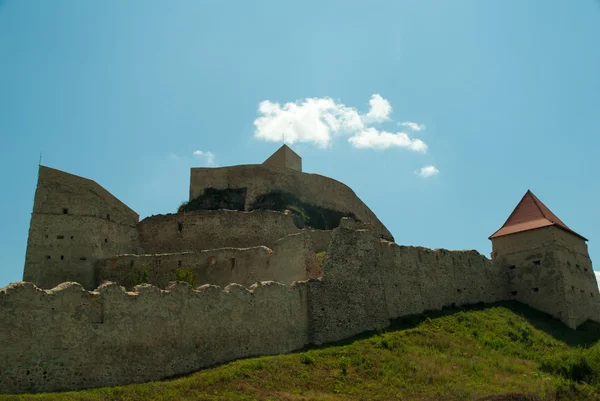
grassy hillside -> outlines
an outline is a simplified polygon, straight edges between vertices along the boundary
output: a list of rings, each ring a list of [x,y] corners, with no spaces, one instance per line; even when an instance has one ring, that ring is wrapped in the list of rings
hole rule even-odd
[[[77,392],[0,397],[0,401],[17,400],[239,400],[499,400],[505,401],[538,400],[600,400],[600,342],[600,329],[594,325],[588,325],[576,332],[542,314],[515,303],[503,303],[483,308],[457,309],[412,317],[397,322],[386,332],[366,334],[345,342],[292,354],[243,360],[195,373],[175,380]]]

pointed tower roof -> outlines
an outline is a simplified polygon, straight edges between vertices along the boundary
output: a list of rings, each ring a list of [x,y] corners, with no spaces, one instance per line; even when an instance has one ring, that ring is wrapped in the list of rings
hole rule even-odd
[[[528,190],[501,228],[488,238],[491,239],[511,234],[549,226],[556,226],[573,234],[586,241],[588,240],[572,230],[553,213],[529,190]]]
[[[272,167],[279,168],[288,168],[302,172],[302,158],[284,143],[281,147],[266,160],[262,164]]]

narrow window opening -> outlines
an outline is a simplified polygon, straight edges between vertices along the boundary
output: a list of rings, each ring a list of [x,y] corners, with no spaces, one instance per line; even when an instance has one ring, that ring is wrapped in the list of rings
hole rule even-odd
[[[584,268],[584,272],[587,272],[589,270],[586,268]]]
[[[131,269],[134,265],[134,261],[132,260],[131,259],[129,265]]]
[[[62,260],[64,260],[64,255],[61,255],[60,258]]]
[[[104,240],[104,243],[107,243],[108,241],[108,240],[106,237]]]
[[[570,266],[571,266],[571,264],[568,260],[567,262],[567,265]]]
[[[86,261],[87,259],[87,257],[80,257],[81,262],[82,261]]]
[[[514,296],[516,296],[518,292],[516,291],[511,291],[511,295]]]
[[[183,229],[183,224],[180,222],[177,223],[178,231],[180,233],[181,233]]]
[[[457,289],[457,293],[461,293],[463,291],[461,289]]]
[[[510,265],[509,268],[511,270],[515,269],[517,267],[514,265]]]
[[[235,268],[236,260],[235,258],[231,258],[231,268],[233,269]]]
[[[74,239],[74,236],[71,236],[70,238],[71,240]]]
[[[51,256],[50,255],[46,255],[46,259],[49,260],[51,259]]]
[[[535,293],[539,292],[539,288],[535,287],[537,288],[533,288],[533,292],[537,292]]]
[[[580,265],[578,264],[576,264],[576,268],[579,269],[580,267]]]
[[[592,292],[590,292],[590,296],[593,297],[594,296]]]
[[[572,291],[575,291],[575,287],[574,286],[570,286],[572,287]]]
[[[106,217],[107,220],[110,221],[110,214],[107,214]]]
[[[182,262],[180,259],[178,262],[178,267],[181,267],[182,266]]]
[[[63,214],[68,214],[68,209],[67,208],[63,208]]]
[[[58,234],[57,239],[64,239],[64,235],[59,235]]]
[[[48,237],[48,235],[45,235],[46,240]]]
[[[533,264],[539,266],[541,263],[541,261],[539,260],[535,260],[534,259]]]

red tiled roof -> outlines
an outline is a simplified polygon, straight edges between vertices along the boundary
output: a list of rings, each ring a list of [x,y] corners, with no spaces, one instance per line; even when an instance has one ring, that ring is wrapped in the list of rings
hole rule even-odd
[[[556,226],[573,234],[587,241],[587,239],[572,230],[553,213],[529,190],[528,190],[502,227],[488,238],[490,239],[502,236],[535,229],[550,226]]]

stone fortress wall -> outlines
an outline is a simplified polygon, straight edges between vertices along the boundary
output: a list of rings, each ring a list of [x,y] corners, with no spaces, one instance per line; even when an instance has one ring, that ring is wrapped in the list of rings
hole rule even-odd
[[[24,280],[33,282],[43,288],[51,288],[65,281],[75,281],[90,289],[94,287],[94,267],[97,260],[121,253],[137,253],[139,249],[137,226],[139,216],[94,181],[40,165],[38,180],[29,232],[24,273]]]
[[[141,382],[166,378],[242,357],[276,354],[343,339],[365,331],[389,326],[391,319],[444,307],[514,299],[555,316],[573,329],[588,319],[600,321],[600,296],[584,239],[553,226],[493,238],[492,261],[473,251],[432,250],[395,244],[386,228],[350,188],[326,177],[303,173],[295,154],[284,151],[264,165],[191,170],[190,197],[215,190],[233,189],[244,196],[244,210],[204,210],[149,217],[138,223],[139,216],[93,181],[41,166],[28,242],[24,279],[33,283],[14,283],[0,290],[0,344],[10,344],[0,348],[0,392],[10,393],[66,390]],[[335,230],[300,229],[296,215],[252,208],[257,198],[273,191],[289,193],[323,213],[331,209],[357,218],[342,218]],[[171,280],[181,271],[193,273],[199,287]],[[327,253],[323,265],[317,262],[317,251]],[[136,284],[146,280],[158,285]]]
[[[345,225],[334,230],[321,279],[296,282],[288,286],[272,282],[259,283],[248,288],[233,283],[224,288],[205,284],[193,290],[187,283],[173,283],[166,291],[150,285],[137,286],[131,293],[116,284],[105,284],[90,293],[76,283],[64,283],[51,290],[40,290],[30,283],[15,283],[0,290],[0,319],[4,328],[0,333],[0,343],[12,345],[0,349],[0,390],[10,393],[66,390],[158,380],[242,357],[283,353],[299,349],[309,344],[320,344],[348,337],[364,331],[389,326],[390,319],[444,306],[494,301],[508,298],[503,286],[507,274],[475,251],[458,252],[399,246],[376,237],[368,230],[351,228]]]
[[[493,253],[498,265],[503,266],[508,276],[508,290],[512,298],[549,314],[574,328],[583,323],[591,316],[600,317],[600,304],[598,298],[598,287],[585,241],[568,232],[554,226],[549,226],[529,231],[521,232],[493,239]]]
[[[287,235],[302,232],[295,226],[291,215],[278,212],[263,210],[257,210],[250,212],[244,212],[224,210],[211,210],[152,216],[141,221],[138,227],[141,246],[146,253],[184,252],[227,247],[251,247],[263,245],[272,247],[277,240]]]
[[[88,290],[95,289],[103,280],[114,280],[125,285],[139,281],[147,270],[151,282],[163,287],[174,279],[175,269],[191,269],[199,282],[224,285],[233,282],[249,286],[257,281],[272,280],[288,284],[295,280],[304,280],[315,276],[320,267],[315,264],[314,254],[326,250],[332,230],[299,229],[296,225],[291,214],[266,210],[256,210],[249,212],[226,210],[209,210],[152,216],[139,221],[138,215],[94,181],[40,165],[39,175],[29,233],[23,281],[29,281],[41,288],[49,289],[65,281],[79,282]],[[207,250],[214,250],[213,255],[220,260],[229,259],[213,266],[205,256]],[[266,246],[270,256],[263,252],[239,249]],[[260,262],[256,257],[257,252],[262,255]],[[290,244],[297,250],[289,252]]]
[[[191,273],[195,277],[196,285],[212,284],[224,287],[231,283],[235,283],[248,287],[257,282],[266,281],[274,281],[288,285],[295,281],[301,281],[310,278],[318,278],[321,274],[321,268],[315,256],[315,246],[308,231],[282,237],[273,243],[272,249],[265,246],[257,246],[246,248],[230,248],[211,249],[194,252],[187,252],[137,255],[131,254],[119,255],[97,262],[96,282],[116,282],[130,290],[136,285],[148,282],[163,289],[178,278],[177,274]]]
[[[315,174],[304,173],[291,169],[278,169],[263,165],[240,165],[235,166],[216,168],[192,168],[190,182],[190,200],[194,199],[208,189],[246,188],[244,210],[249,211],[260,196],[275,191],[279,191],[292,194],[302,201],[324,208],[355,215],[356,219],[371,225],[374,233],[388,240],[394,240],[392,235],[371,210],[360,199],[351,188],[331,178]]]

